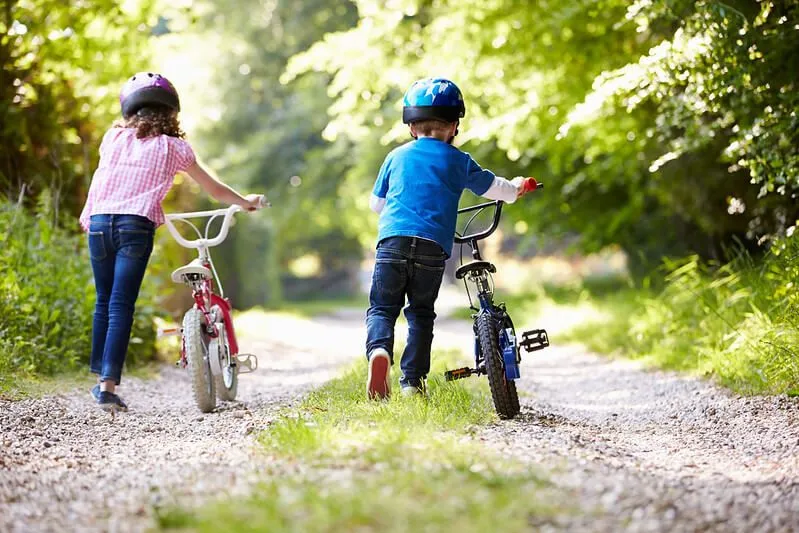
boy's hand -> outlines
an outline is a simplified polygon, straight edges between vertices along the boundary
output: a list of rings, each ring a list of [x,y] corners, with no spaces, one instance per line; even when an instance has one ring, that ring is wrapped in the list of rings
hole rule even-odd
[[[512,183],[517,187],[518,193],[517,198],[529,192],[535,191],[539,186],[538,182],[534,178],[530,177],[517,177],[512,180]]]
[[[517,191],[517,198],[521,197],[521,196],[527,192],[525,189],[525,182],[527,178],[521,176],[517,176],[510,181],[516,187]]]

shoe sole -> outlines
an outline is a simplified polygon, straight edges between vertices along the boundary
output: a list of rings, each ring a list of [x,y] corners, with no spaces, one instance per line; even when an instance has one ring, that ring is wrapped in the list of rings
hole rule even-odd
[[[122,407],[116,404],[98,404],[101,409],[106,412],[114,413],[119,412],[126,412],[128,411],[127,407]]]
[[[389,397],[390,393],[389,374],[390,364],[390,360],[387,354],[381,353],[373,355],[369,361],[369,370],[367,382],[367,394],[370,399],[384,399]]]

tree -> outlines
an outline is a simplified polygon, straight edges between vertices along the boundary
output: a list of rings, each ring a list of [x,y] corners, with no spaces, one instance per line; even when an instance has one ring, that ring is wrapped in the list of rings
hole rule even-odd
[[[45,190],[49,190],[54,202],[57,219],[59,210],[75,216],[81,208],[98,155],[99,139],[118,114],[117,90],[145,55],[150,29],[146,22],[153,5],[153,0],[120,3],[109,0],[90,0],[74,3],[46,0],[3,0],[0,19],[0,197],[16,199],[24,189],[28,206]]]
[[[327,122],[327,85],[329,76],[322,74],[308,75],[289,88],[278,82],[289,58],[322,37],[326,32],[344,29],[355,22],[354,6],[346,0],[331,1],[265,2],[254,6],[246,0],[223,1],[211,0],[193,5],[191,22],[176,20],[173,40],[181,62],[189,62],[197,70],[186,91],[187,109],[199,112],[200,120],[193,116],[195,136],[191,139],[204,159],[225,180],[248,191],[265,192],[275,208],[252,217],[240,218],[240,225],[220,250],[225,259],[219,270],[230,280],[226,287],[240,306],[280,302],[283,297],[283,286],[290,261],[307,254],[317,255],[327,271],[336,271],[360,257],[361,249],[346,220],[348,213],[339,211],[339,191],[351,159],[342,145],[327,147],[320,134]],[[215,60],[208,70],[207,57],[213,53]]]
[[[739,9],[718,2],[589,0],[532,2],[461,0],[405,0],[388,4],[374,0],[358,0],[359,21],[356,28],[330,35],[290,61],[284,81],[320,69],[332,74],[333,116],[325,131],[330,140],[342,136],[360,141],[379,131],[386,146],[405,137],[399,119],[401,93],[414,79],[433,74],[454,78],[467,93],[467,117],[461,143],[505,173],[535,174],[548,180],[547,196],[526,213],[514,212],[531,222],[531,229],[559,234],[578,232],[585,251],[619,243],[643,271],[664,256],[696,251],[712,257],[733,238],[753,238],[783,230],[795,222],[796,158],[795,76],[797,59],[796,2],[738,2]]]

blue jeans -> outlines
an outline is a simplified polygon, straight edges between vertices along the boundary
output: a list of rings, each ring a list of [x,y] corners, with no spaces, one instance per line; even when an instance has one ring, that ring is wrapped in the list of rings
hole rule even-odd
[[[122,370],[128,347],[133,319],[135,304],[153,246],[155,224],[148,219],[137,215],[91,215],[88,241],[97,297],[93,323],[92,348],[90,363],[90,371],[99,375],[101,381],[110,380],[120,384]]]
[[[378,243],[370,297],[370,305],[366,316],[367,334],[366,350],[368,355],[376,348],[384,348],[389,354],[393,363],[394,326],[407,297],[408,304],[404,311],[409,327],[408,340],[400,365],[403,375],[399,383],[404,386],[419,386],[430,370],[430,356],[435,316],[434,307],[442,281],[446,256],[442,248],[434,242],[414,237],[389,237]]]

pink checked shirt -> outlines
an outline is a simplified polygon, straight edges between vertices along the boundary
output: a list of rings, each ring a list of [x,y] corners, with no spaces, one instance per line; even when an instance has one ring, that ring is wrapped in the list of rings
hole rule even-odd
[[[91,214],[129,214],[147,217],[157,225],[164,224],[164,215],[161,203],[173,184],[175,174],[192,166],[196,160],[192,149],[187,142],[179,138],[163,135],[141,139],[136,138],[136,130],[131,128],[118,128],[114,127],[105,134],[100,147],[100,161],[91,183],[86,204],[80,216],[80,222],[84,230],[88,230]]]

